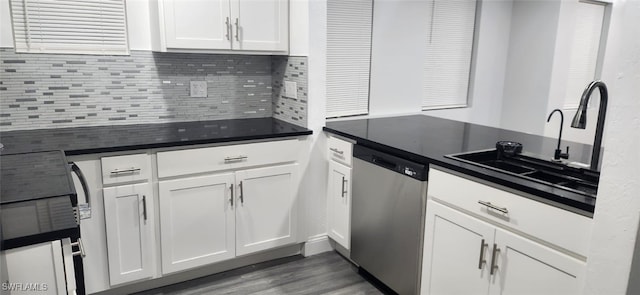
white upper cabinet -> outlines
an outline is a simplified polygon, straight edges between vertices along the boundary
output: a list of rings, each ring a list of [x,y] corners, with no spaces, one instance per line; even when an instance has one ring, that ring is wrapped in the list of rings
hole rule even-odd
[[[231,49],[231,27],[229,0],[164,0],[164,13],[166,41],[166,47],[171,48],[210,49]]]
[[[177,51],[194,50],[218,53],[247,51],[249,53],[287,53],[289,45],[288,0],[162,0],[157,3],[152,3],[153,10],[157,10],[158,22],[155,49],[159,51]]]
[[[288,1],[276,0],[234,0],[231,9],[231,13],[233,21],[233,49],[248,50],[288,51]]]

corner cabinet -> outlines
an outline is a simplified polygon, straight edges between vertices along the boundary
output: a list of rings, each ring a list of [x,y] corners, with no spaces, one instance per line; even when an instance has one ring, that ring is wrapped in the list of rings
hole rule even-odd
[[[245,51],[249,53],[261,52],[286,54],[289,46],[289,39],[288,0],[187,0],[161,0],[156,3],[152,3],[152,15],[158,19],[157,41],[155,46],[157,51],[188,50],[203,50],[215,52],[241,53]]]
[[[329,167],[327,192],[328,212],[327,220],[329,237],[342,246],[347,250],[350,250],[351,230],[351,186],[352,168],[350,167],[352,162],[352,143],[330,135],[328,142]]]
[[[495,188],[431,168],[430,174],[430,194],[426,212],[421,294],[579,294],[586,270],[586,258],[581,255],[584,245],[576,247],[566,239],[579,239],[590,233],[590,220],[586,217],[549,206],[503,191],[513,199],[511,203],[501,198]],[[553,233],[549,235],[536,235],[532,226],[544,226],[545,222],[557,223],[556,227],[546,227],[545,231]],[[475,198],[481,198],[482,202],[491,203],[492,207],[485,207],[474,212],[476,207],[470,203],[479,204]],[[538,206],[547,206],[551,211],[537,212]],[[465,195],[455,193],[462,190],[468,191]]]

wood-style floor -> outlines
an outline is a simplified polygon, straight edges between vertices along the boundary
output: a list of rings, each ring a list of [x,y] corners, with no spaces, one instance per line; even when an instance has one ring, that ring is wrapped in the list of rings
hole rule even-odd
[[[358,269],[341,256],[334,252],[328,252],[305,258],[301,256],[294,256],[237,269],[161,288],[146,291],[139,294],[169,294],[173,295],[228,294],[383,294],[378,289],[358,273]]]

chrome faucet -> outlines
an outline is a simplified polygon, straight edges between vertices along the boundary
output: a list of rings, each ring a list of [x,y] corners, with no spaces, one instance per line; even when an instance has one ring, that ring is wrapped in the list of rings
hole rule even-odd
[[[594,143],[592,147],[592,152],[590,164],[590,169],[596,171],[598,167],[605,119],[608,96],[607,88],[604,82],[597,80],[591,82],[585,89],[582,95],[577,112],[572,121],[571,127],[581,129],[586,129],[587,111],[587,106],[590,97],[595,88],[599,88],[600,96],[600,102]]]

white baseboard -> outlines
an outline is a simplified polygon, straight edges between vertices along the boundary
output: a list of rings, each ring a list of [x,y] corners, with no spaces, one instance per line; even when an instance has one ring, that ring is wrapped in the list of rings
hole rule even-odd
[[[329,239],[327,235],[323,234],[324,235],[320,235],[309,237],[303,247],[302,251],[302,255],[306,257],[322,253],[324,252],[333,251],[333,248],[330,243]]]

